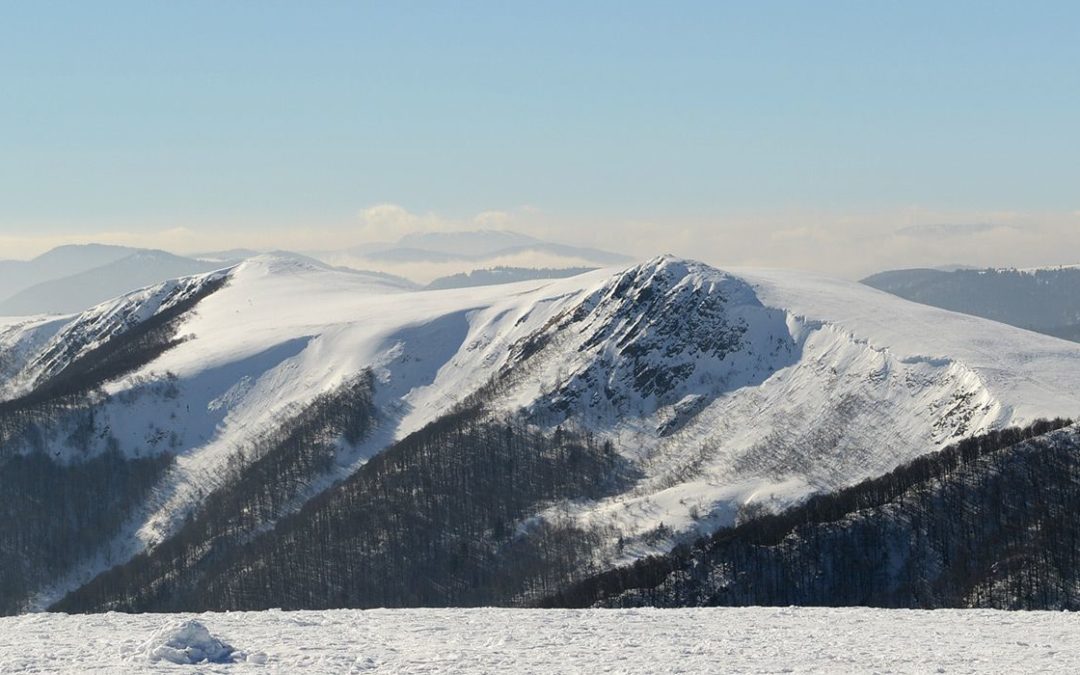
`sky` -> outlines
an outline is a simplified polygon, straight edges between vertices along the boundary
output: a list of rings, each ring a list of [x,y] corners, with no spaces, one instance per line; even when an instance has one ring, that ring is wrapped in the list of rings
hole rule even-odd
[[[792,266],[856,276],[887,268],[955,263],[1021,266],[1080,263],[1080,2],[582,2],[344,2],[256,0],[0,1],[0,258],[27,258],[60,243],[106,241],[189,252],[235,247],[317,250],[395,238],[410,230],[513,229],[539,237],[645,256],[668,251],[722,265]]]

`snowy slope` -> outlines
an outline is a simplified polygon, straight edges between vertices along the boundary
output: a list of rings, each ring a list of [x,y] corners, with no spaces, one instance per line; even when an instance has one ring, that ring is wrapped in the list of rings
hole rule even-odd
[[[61,329],[70,321],[71,317],[48,318],[44,317],[0,317],[0,402],[16,394],[16,380],[21,372],[27,368],[28,364],[54,336]]]
[[[863,286],[785,272],[740,269],[732,274],[666,256],[623,270],[600,270],[572,278],[443,291],[408,291],[378,276],[335,269],[299,256],[267,254],[227,270],[228,284],[202,300],[179,329],[188,339],[131,375],[108,385],[113,397],[95,413],[117,447],[131,456],[168,450],[179,456],[176,465],[125,533],[94,562],[60,583],[43,601],[170,535],[202,497],[217,486],[236,450],[310,401],[370,367],[376,374],[377,432],[357,447],[342,448],[334,475],[343,477],[395,440],[442,416],[469,395],[481,391],[492,411],[519,414],[542,426],[576,425],[613,440],[617,449],[640,466],[644,477],[631,491],[610,499],[562,506],[582,524],[616,529],[624,540],[596,553],[606,563],[669,548],[675,540],[731,523],[748,504],[780,507],[812,493],[883,473],[907,459],[965,436],[1042,417],[1080,414],[1080,346],[998,324],[910,303]],[[25,386],[103,337],[159,306],[170,293],[206,282],[205,276],[151,288],[99,306],[58,329],[50,323],[0,329],[0,357],[24,363],[14,385]],[[57,454],[75,462],[78,453],[58,446]]]
[[[201,292],[207,285],[226,277],[227,269],[218,272],[166,281],[97,305],[74,317],[63,317],[52,320],[31,318],[20,323],[16,320],[4,319],[19,328],[5,331],[0,323],[0,350],[9,342],[12,364],[18,367],[6,381],[7,398],[11,398],[32,391],[35,387],[103,344],[122,335],[157,314],[186,301]],[[46,335],[50,338],[38,346]],[[6,348],[1,354],[9,353]]]
[[[193,615],[27,615],[0,619],[0,672],[74,673],[161,672],[164,667],[184,671],[160,660],[161,654],[177,654],[162,637],[208,632],[211,640],[176,640],[172,643],[197,648],[224,643],[236,650],[224,663],[203,663],[196,672],[369,673],[790,673],[1007,673],[1028,672],[1073,673],[1080,669],[1080,619],[1073,613],[972,610],[911,611],[850,608],[675,609],[671,610],[400,610],[289,612],[276,611]],[[174,629],[184,622],[192,622],[183,633]]]
[[[1062,403],[1061,394],[1075,388],[1077,381],[1072,367],[1075,350],[1058,339],[1000,326],[976,317],[896,300],[887,294],[842,281],[781,270],[759,271],[735,271],[757,287],[759,295],[767,302],[781,303],[795,313],[808,315],[845,328],[878,346],[909,359],[948,360],[977,374],[987,388],[1012,408],[1011,414],[1020,419],[1032,419]],[[1073,402],[1072,414],[1080,411],[1074,404],[1080,396],[1067,399]]]

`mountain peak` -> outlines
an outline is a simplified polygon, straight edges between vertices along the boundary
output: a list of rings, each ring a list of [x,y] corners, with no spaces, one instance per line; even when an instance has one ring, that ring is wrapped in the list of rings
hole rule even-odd
[[[51,249],[33,259],[38,262],[54,261],[66,261],[84,257],[90,257],[96,260],[102,258],[116,259],[127,256],[140,250],[131,247],[103,244],[91,243],[89,244],[74,244],[62,245]]]
[[[663,254],[653,257],[628,270],[637,270],[651,274],[658,274],[668,277],[676,277],[681,278],[696,272],[703,273],[707,270],[718,272],[718,270],[698,261],[678,257],[672,254]]]
[[[764,308],[747,282],[700,262],[664,254],[633,266],[586,294],[554,320],[548,328],[519,345],[518,358],[525,361],[551,344],[559,344],[574,335],[572,347],[560,347],[576,355],[572,360],[563,360],[570,377],[544,403],[552,410],[587,409],[599,401],[618,410],[649,414],[688,397],[702,405],[724,391],[760,381],[792,359],[793,345],[781,311]],[[756,343],[768,343],[775,358],[765,358],[755,353]]]
[[[723,291],[724,295],[741,303],[759,304],[751,287],[744,281],[728,273],[696,260],[682,258],[669,254],[664,254],[649,259],[625,270],[609,284],[608,295],[615,297],[644,294],[650,297],[653,291],[668,292],[681,286],[708,292]]]
[[[320,271],[328,271],[334,268],[313,258],[299,254],[286,251],[274,251],[251,257],[236,266],[236,272],[253,273],[264,275],[293,274],[299,274]]]

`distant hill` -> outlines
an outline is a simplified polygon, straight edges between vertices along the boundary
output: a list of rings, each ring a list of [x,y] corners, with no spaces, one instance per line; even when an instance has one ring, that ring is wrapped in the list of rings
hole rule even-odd
[[[414,233],[403,236],[397,243],[395,247],[437,252],[451,255],[472,257],[495,254],[508,249],[541,245],[546,243],[531,236],[508,231],[480,230],[446,233]]]
[[[372,243],[343,250],[316,252],[310,254],[330,264],[368,270],[377,270],[407,277],[422,282],[430,282],[441,277],[454,276],[488,268],[593,268],[625,265],[632,261],[631,257],[615,252],[540,240],[523,234],[505,231],[480,230],[459,232],[407,234],[394,242]]]
[[[64,263],[77,271],[92,261],[109,260],[104,264],[40,282],[20,290],[0,302],[0,315],[13,316],[37,314],[64,314],[73,313],[128,292],[169,279],[207,272],[227,266],[221,262],[202,261],[178,256],[162,251],[127,249],[102,251],[63,251],[46,259],[54,273],[60,272]],[[125,252],[124,257],[114,258],[114,253]]]
[[[47,281],[75,274],[117,261],[139,251],[133,248],[95,244],[87,245],[68,245],[53,249],[29,261],[13,260],[0,260],[0,300],[6,299],[27,288]]]
[[[515,256],[539,254],[589,262],[604,266],[626,263],[633,259],[621,254],[595,249],[534,240],[499,237],[493,240],[469,235],[479,234],[466,232],[453,236],[447,234],[435,239],[433,235],[418,235],[402,238],[395,246],[363,247],[348,250],[350,254],[373,261],[402,262],[430,262],[467,261],[478,262]],[[497,247],[496,242],[508,243],[515,242],[511,245]]]
[[[261,253],[252,249],[240,248],[226,250],[203,252],[186,256],[198,260],[225,262],[240,261],[258,256]]]
[[[438,278],[428,284],[426,288],[432,290],[484,286],[539,279],[548,279],[565,278],[591,271],[596,268],[580,267],[554,269],[550,268],[530,268],[497,267],[493,268],[476,270],[468,273],[461,273]]]
[[[1026,270],[1006,269],[960,269],[949,271],[930,269],[911,269],[882,272],[864,279],[862,283],[909,300],[989,319],[1070,340],[1080,341],[1080,267],[1059,267]]]

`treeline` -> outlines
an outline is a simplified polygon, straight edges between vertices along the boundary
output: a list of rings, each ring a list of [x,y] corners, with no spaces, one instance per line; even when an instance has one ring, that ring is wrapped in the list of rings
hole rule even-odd
[[[405,438],[376,456],[344,482],[308,502],[301,511],[280,521],[275,529],[221,555],[199,555],[184,534],[126,566],[108,572],[56,605],[55,609],[74,613],[115,609],[130,611],[194,611],[396,606],[455,606],[514,603],[538,598],[596,571],[590,558],[598,543],[612,533],[579,531],[555,507],[547,518],[528,518],[561,500],[600,497],[623,490],[637,475],[608,443],[599,444],[588,436],[560,430],[547,434],[514,420],[496,421],[476,407],[450,414]],[[192,579],[186,568],[196,556],[203,568],[193,584],[176,584],[175,579]]]
[[[606,572],[542,601],[542,607],[816,605],[928,608],[949,607],[988,607],[1014,609],[1080,609],[1080,431],[1061,419],[968,439],[939,452],[923,456],[889,474],[832,494],[818,496],[781,514],[760,517],[661,556],[644,559],[631,566]]]
[[[32,594],[100,551],[103,544],[118,534],[134,506],[144,499],[174,459],[168,455],[129,460],[116,451],[108,451],[85,462],[64,466],[42,453],[14,456],[0,463],[0,615],[21,612]]]
[[[179,285],[161,302],[172,305],[76,358],[24,396],[0,402],[0,614],[20,612],[32,595],[97,554],[101,554],[131,516],[133,508],[144,501],[174,460],[169,454],[158,453],[146,458],[128,458],[117,450],[115,439],[105,434],[96,421],[95,408],[110,398],[101,389],[105,383],[139,369],[184,340],[177,335],[183,317],[200,301],[226,284],[225,277],[196,285]],[[59,342],[45,358],[69,358],[84,346],[73,339]],[[68,448],[86,451],[73,462],[56,461]],[[174,387],[170,379],[163,386]]]
[[[112,603],[104,598],[124,598],[114,607],[137,611],[170,607],[199,586],[206,571],[235,555],[241,544],[299,506],[298,501],[315,482],[326,477],[332,468],[340,441],[354,446],[367,436],[376,422],[373,401],[374,376],[369,369],[334,391],[322,394],[287,421],[235,453],[230,459],[220,485],[208,496],[177,533],[151,551],[105,573],[64,600],[59,607],[84,609],[87,603]]]
[[[174,295],[183,297],[165,308],[68,363],[65,367],[35,387],[33,391],[20,398],[0,403],[0,413],[9,408],[83,394],[107,382],[134,371],[156,358],[165,351],[181,343],[184,338],[177,335],[180,320],[202,300],[222,288],[228,281],[228,276],[205,281],[193,290],[179,286],[160,302],[167,305]],[[83,347],[74,341],[66,340],[56,344],[56,348],[71,356]]]
[[[228,277],[203,282],[171,305],[73,360],[23,396],[0,402],[0,459],[18,449],[28,446],[43,451],[47,449],[50,428],[62,417],[73,414],[89,417],[94,406],[100,404],[107,397],[101,391],[102,385],[139,369],[185,340],[178,332],[183,318],[202,300],[226,285]],[[74,356],[83,345],[74,340],[63,340],[55,346],[56,353],[44,357]],[[178,286],[172,293],[183,294],[186,287]],[[167,303],[171,296],[166,296],[162,302]]]

